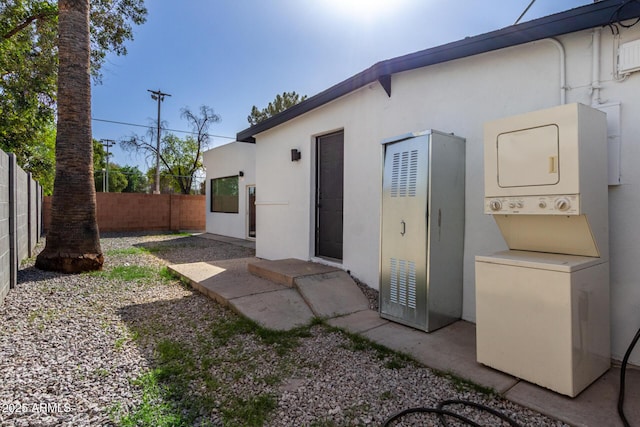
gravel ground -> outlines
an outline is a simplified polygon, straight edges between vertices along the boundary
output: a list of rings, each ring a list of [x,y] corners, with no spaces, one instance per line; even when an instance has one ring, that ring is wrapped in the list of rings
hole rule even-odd
[[[273,341],[255,331],[239,328],[245,323],[234,313],[174,280],[162,277],[158,272],[164,264],[253,256],[253,250],[201,238],[176,235],[138,235],[106,234],[101,241],[106,256],[105,271],[99,274],[63,275],[36,270],[31,259],[21,266],[18,286],[10,292],[0,310],[0,426],[94,426],[127,424],[127,417],[149,404],[140,381],[150,372],[167,372],[169,354],[181,363],[170,366],[195,370],[178,395],[162,394],[152,402],[185,414],[194,402],[199,402],[199,416],[190,418],[190,425],[346,426],[359,425],[378,426],[393,413],[412,406],[434,406],[442,399],[464,399],[488,405],[516,419],[522,426],[560,426],[564,425],[493,395],[481,393],[471,386],[435,373],[401,357],[367,345],[320,324],[300,332],[288,349],[281,339]],[[484,425],[500,425],[497,419],[462,407],[461,411]],[[402,425],[439,425],[436,419],[416,415],[403,419]],[[254,418],[244,413],[250,402],[265,402],[264,418]],[[148,276],[135,279],[122,277],[121,270],[141,268]],[[160,426],[158,419],[142,421],[136,425]],[[176,383],[166,383],[166,390],[177,390]],[[369,299],[375,299],[376,292],[367,292]],[[173,344],[179,351],[170,353]]]

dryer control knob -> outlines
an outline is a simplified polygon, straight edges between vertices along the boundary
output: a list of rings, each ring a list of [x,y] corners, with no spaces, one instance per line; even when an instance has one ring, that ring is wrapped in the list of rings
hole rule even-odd
[[[555,201],[555,208],[561,211],[565,211],[569,209],[570,207],[570,201],[566,198],[562,197],[564,198],[560,198]]]
[[[502,203],[498,200],[491,200],[489,204],[491,210],[493,211],[497,211],[501,210],[502,206]]]
[[[547,206],[545,201],[543,200],[539,201],[539,205],[538,203],[539,208],[543,209]]]

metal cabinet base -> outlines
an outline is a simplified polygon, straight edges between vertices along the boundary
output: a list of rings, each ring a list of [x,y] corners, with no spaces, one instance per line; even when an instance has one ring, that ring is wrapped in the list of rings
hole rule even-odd
[[[460,318],[462,307],[465,165],[465,139],[433,130],[420,133],[414,133],[383,141],[384,149],[381,238],[380,293],[380,317],[429,332],[444,326]]]

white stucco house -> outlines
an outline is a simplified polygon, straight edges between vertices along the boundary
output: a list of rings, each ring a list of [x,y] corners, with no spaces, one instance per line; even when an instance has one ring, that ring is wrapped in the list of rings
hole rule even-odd
[[[214,234],[252,240],[256,238],[255,205],[256,190],[255,179],[255,144],[235,141],[203,152],[203,163],[206,170],[206,232]]]
[[[607,0],[378,63],[262,123],[238,132],[237,142],[207,152],[207,232],[248,237],[248,189],[254,185],[259,189],[256,199],[256,256],[267,259],[295,258],[337,265],[374,288],[379,288],[380,266],[381,191],[383,152],[381,141],[399,135],[431,128],[465,138],[465,168],[464,249],[462,273],[462,319],[476,321],[475,256],[506,249],[505,241],[491,216],[484,213],[483,125],[489,121],[569,103],[585,103],[608,113],[610,286],[611,304],[611,356],[619,361],[640,323],[640,228],[636,222],[640,212],[640,96],[640,44],[639,2]],[[237,177],[238,212],[212,212],[211,187],[216,179]],[[318,176],[329,177],[322,187],[331,189],[330,196],[319,191]],[[640,366],[640,356],[637,351],[630,362]]]

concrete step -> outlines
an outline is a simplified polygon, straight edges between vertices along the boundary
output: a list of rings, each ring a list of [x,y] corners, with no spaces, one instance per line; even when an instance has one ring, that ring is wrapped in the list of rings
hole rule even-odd
[[[331,272],[297,277],[294,280],[294,286],[299,292],[314,314],[318,317],[326,319],[353,313],[359,311],[368,309],[368,300],[353,279],[344,271],[339,270]]]
[[[195,289],[222,304],[268,328],[278,330],[288,330],[308,324],[313,319],[314,314],[297,290],[253,275],[248,273],[248,264],[257,260],[253,258],[244,258],[218,261],[214,262],[201,262],[171,265],[167,267],[180,276],[188,280]]]
[[[212,262],[200,262],[168,266],[172,271],[189,280],[193,287],[202,293],[271,329],[287,330],[307,324],[315,317],[326,319],[341,316],[368,309],[368,300],[354,281],[346,272],[333,267],[292,259],[273,261],[258,260],[254,258],[247,258]]]
[[[257,260],[248,264],[248,271],[252,274],[257,276],[288,287],[293,287],[295,278],[304,276],[327,273],[335,271],[341,271],[340,269],[316,263],[290,258],[279,260]]]
[[[256,276],[296,289],[300,294],[315,316],[323,318],[330,318],[348,314],[368,308],[368,301],[353,279],[345,272],[337,268],[317,263],[290,258],[281,260],[262,260],[248,264],[248,271]]]

